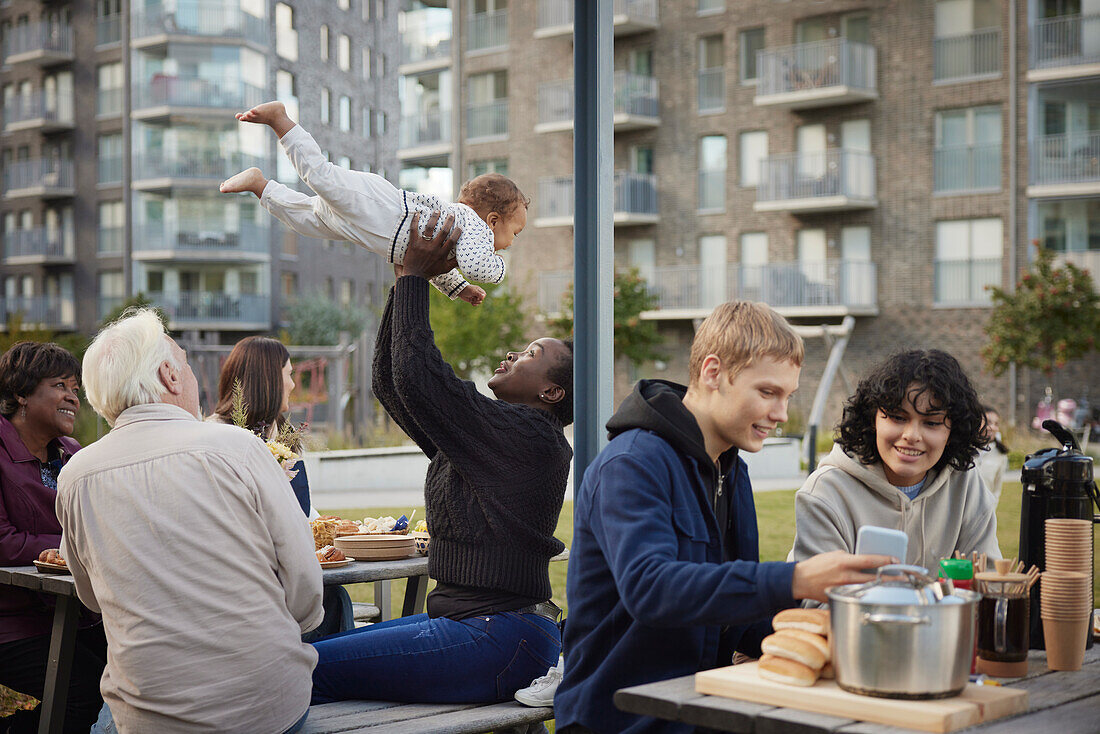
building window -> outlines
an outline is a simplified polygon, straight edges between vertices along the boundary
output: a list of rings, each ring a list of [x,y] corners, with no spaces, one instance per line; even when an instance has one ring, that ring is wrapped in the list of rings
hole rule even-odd
[[[103,184],[121,183],[122,177],[122,134],[117,134],[99,135],[98,140],[98,183]]]
[[[378,56],[376,67],[376,73],[378,77],[385,77],[386,59],[386,55],[381,53]]]
[[[337,5],[339,9],[344,10],[350,10],[350,0],[337,0]]]
[[[362,77],[365,79],[371,79],[371,49],[367,47],[364,47],[361,52],[362,66]]]
[[[341,95],[339,99],[339,129],[348,133],[351,129],[351,101],[349,97]]]
[[[722,211],[725,207],[725,178],[727,163],[727,141],[725,136],[714,135],[701,138],[699,145],[699,162],[698,209],[707,212]]]
[[[740,235],[740,265],[737,298],[755,301],[766,300],[771,294],[764,290],[767,282],[765,277],[768,261],[768,237],[766,233],[760,232],[747,232]]]
[[[298,40],[297,31],[295,27],[294,10],[289,4],[281,3],[276,3],[275,10],[276,32],[276,51],[279,56],[290,61],[298,61]]]
[[[472,161],[469,165],[469,178],[474,178],[480,175],[488,173],[497,173],[506,176],[508,175],[508,160],[505,158],[497,158]]]
[[[122,304],[125,300],[125,283],[122,270],[111,270],[109,271],[99,271],[98,276],[98,318],[103,319]]]
[[[323,24],[320,27],[320,46],[319,51],[321,61],[329,61],[329,29],[327,25]]]
[[[725,90],[724,71],[724,55],[723,38],[722,34],[718,34],[700,38],[698,44],[698,113],[720,112],[724,110],[724,94]]]
[[[374,133],[378,136],[383,136],[386,132],[387,114],[383,111],[375,111],[375,118]]]
[[[354,303],[354,281],[349,278],[341,279],[340,286],[339,301],[341,304],[346,306]]]
[[[739,32],[740,71],[740,81],[745,84],[755,83],[758,75],[757,66],[757,52],[765,48],[765,28],[756,28]]]
[[[468,81],[469,87],[468,125],[467,138],[474,138],[507,135],[508,96],[507,71],[500,70],[470,76]]]
[[[292,300],[298,295],[298,278],[297,273],[291,272],[283,272],[281,276],[282,284],[282,295],[284,299]]]
[[[373,133],[372,127],[373,113],[368,107],[363,107],[361,113],[362,129],[361,133],[362,137],[367,138],[372,137]]]
[[[701,301],[701,306],[705,309],[714,307],[729,299],[728,290],[728,284],[727,241],[725,235],[708,235],[699,238],[699,255],[700,279],[699,286]]]
[[[97,32],[96,45],[100,46],[108,44],[117,43],[121,40],[121,0],[98,0],[96,4],[97,26]]]
[[[386,0],[376,0],[376,16],[378,19],[382,19],[385,17],[386,9]]]
[[[1042,246],[1060,253],[1100,252],[1100,198],[1054,201],[1037,201],[1037,215],[1039,230],[1039,238]],[[1097,272],[1100,261],[1094,257],[1090,260],[1075,261],[1077,265]]]
[[[117,62],[99,66],[97,70],[97,106],[96,113],[100,116],[116,116],[121,114],[123,90],[123,71],[121,63]]]
[[[1000,76],[1002,51],[999,2],[995,0],[937,0],[934,13],[934,39],[933,80],[939,82],[950,81],[954,82]]]
[[[934,265],[934,300],[937,305],[984,305],[989,303],[990,295],[986,287],[1003,283],[1001,262],[1003,249],[1002,220],[994,218],[986,219],[942,221],[936,223],[936,257]]]
[[[103,255],[120,254],[124,251],[124,206],[122,201],[105,201],[98,204],[97,238],[98,242],[98,253]]]
[[[333,300],[335,295],[334,280],[332,276],[326,276],[323,281],[323,293],[326,299]],[[328,243],[331,245],[330,241],[325,241]]]
[[[700,14],[718,13],[725,9],[725,0],[697,0],[697,13]]]
[[[339,34],[337,41],[337,61],[339,68],[345,71],[350,71],[351,57],[351,42],[349,37],[344,34]]]
[[[321,90],[321,107],[320,111],[321,115],[321,123],[327,125],[331,123],[331,94],[328,88],[323,87]]]
[[[752,131],[740,133],[740,184],[744,187],[755,187],[759,185],[760,180],[762,163],[768,155],[768,131]]]
[[[934,190],[940,193],[960,191],[997,191],[1001,189],[1001,112],[998,105],[940,111],[935,114]]]

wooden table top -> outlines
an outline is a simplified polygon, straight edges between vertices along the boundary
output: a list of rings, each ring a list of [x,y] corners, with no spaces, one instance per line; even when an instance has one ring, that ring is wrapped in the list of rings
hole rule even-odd
[[[761,734],[797,731],[801,734],[898,734],[912,730],[727,698],[695,693],[694,676],[684,677],[623,689],[615,693],[614,704],[623,711],[724,731]],[[966,730],[992,734],[1019,734],[1023,732],[1061,732],[1065,734],[1100,731],[1100,640],[1085,654],[1085,661],[1080,671],[1052,671],[1047,667],[1045,651],[1030,651],[1028,675],[1024,678],[1004,681],[1004,685],[1029,691],[1028,710],[1023,714],[982,724]]]

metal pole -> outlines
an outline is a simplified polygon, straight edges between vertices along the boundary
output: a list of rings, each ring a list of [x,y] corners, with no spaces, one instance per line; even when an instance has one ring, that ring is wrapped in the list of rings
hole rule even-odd
[[[1008,93],[1009,97],[1008,126],[1009,154],[1009,189],[1008,214],[1010,235],[1008,242],[1008,279],[1005,285],[1008,293],[1014,293],[1017,275],[1018,207],[1018,154],[1019,144],[1017,137],[1018,94],[1017,85],[1017,13],[1018,13],[1016,0],[1009,0],[1009,28]],[[1017,402],[1018,384],[1017,365],[1013,362],[1009,367],[1008,379],[1009,383],[1009,423],[1013,426],[1017,425]]]
[[[574,395],[575,413],[574,436],[574,486],[579,487],[585,469],[606,442],[604,426],[611,413],[613,374],[613,221],[613,135],[612,131],[613,69],[612,0],[575,0],[574,5],[574,132],[575,223],[574,228],[575,348]]]

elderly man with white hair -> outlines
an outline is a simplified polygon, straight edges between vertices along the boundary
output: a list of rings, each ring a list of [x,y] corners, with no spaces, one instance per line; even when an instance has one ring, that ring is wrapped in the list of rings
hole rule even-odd
[[[121,732],[293,732],[303,725],[311,697],[311,676],[318,654],[299,637],[322,621],[322,583],[311,534],[283,471],[260,440],[241,428],[200,421],[197,383],[184,351],[167,335],[155,312],[147,309],[129,313],[100,332],[83,357],[84,384],[90,404],[113,428],[106,436],[74,456],[59,477],[56,510],[63,529],[62,548],[83,604],[102,613],[109,654],[100,689]]]

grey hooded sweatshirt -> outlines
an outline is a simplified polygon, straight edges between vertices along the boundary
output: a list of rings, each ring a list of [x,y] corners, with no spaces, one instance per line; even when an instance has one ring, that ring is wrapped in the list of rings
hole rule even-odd
[[[854,552],[859,527],[869,525],[903,530],[909,537],[907,558],[903,562],[923,566],[934,572],[940,559],[953,555],[954,551],[985,553],[990,560],[1001,558],[996,532],[996,501],[982,483],[977,467],[963,472],[948,467],[928,473],[923,489],[912,501],[887,480],[880,461],[867,466],[835,444],[830,454],[825,457],[796,494],[796,536],[787,561],[800,561],[819,553],[835,550]]]

